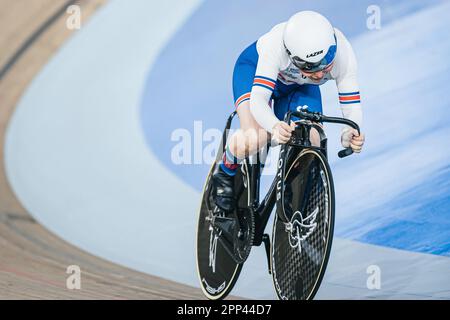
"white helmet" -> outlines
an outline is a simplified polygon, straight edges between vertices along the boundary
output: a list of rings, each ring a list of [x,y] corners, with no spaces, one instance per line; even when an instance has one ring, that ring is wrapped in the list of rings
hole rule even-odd
[[[300,69],[307,72],[315,72],[324,69],[333,62],[336,53],[337,45],[334,29],[329,21],[325,17],[318,13],[313,11],[301,11],[291,17],[286,24],[283,36],[284,45],[289,56],[293,64]]]

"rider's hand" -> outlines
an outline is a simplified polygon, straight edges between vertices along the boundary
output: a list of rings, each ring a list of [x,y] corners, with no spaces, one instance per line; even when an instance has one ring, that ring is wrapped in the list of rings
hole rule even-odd
[[[347,128],[343,130],[341,137],[341,142],[343,147],[346,148],[351,147],[354,152],[356,153],[360,153],[365,140],[365,136],[362,132],[359,136],[358,131],[352,128]]]
[[[272,138],[279,144],[284,144],[288,142],[291,136],[293,131],[294,131],[296,126],[295,122],[291,121],[291,123],[289,126],[286,122],[282,121],[278,121],[274,126],[272,130]]]

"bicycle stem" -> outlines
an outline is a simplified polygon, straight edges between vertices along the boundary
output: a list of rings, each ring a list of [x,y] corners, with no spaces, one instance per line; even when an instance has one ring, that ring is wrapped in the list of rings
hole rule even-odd
[[[353,128],[360,134],[360,129],[357,123],[351,120],[342,118],[325,116],[317,112],[313,112],[303,111],[298,110],[296,111],[289,111],[286,113],[284,121],[290,124],[291,117],[293,116],[301,119],[308,120],[315,122],[322,122],[342,124],[347,125]],[[343,158],[352,154],[353,154],[353,149],[349,147],[345,149],[338,152],[338,157]]]

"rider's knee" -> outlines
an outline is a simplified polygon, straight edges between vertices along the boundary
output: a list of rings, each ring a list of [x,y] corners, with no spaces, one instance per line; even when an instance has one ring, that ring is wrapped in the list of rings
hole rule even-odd
[[[267,143],[267,132],[260,130],[251,128],[246,130],[239,130],[233,135],[230,143],[233,150],[239,158],[243,158],[253,154],[259,149]]]
[[[259,138],[258,133],[256,129],[249,129],[245,132],[246,148],[246,152],[247,154],[251,154],[253,152],[258,149]]]
[[[320,135],[318,131],[314,128],[311,128],[310,133],[310,141],[313,146],[319,147],[320,145]]]
[[[246,155],[247,144],[246,140],[247,140],[245,133],[243,130],[237,130],[233,136],[230,142],[230,144],[232,147],[232,149],[237,157],[242,158],[244,158]]]

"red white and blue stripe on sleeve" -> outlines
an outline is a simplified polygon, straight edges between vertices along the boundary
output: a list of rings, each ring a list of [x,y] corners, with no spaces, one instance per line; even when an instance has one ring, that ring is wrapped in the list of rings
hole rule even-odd
[[[274,91],[276,84],[276,80],[271,79],[267,77],[259,76],[254,76],[253,86],[257,86],[262,87],[272,92]],[[236,108],[242,103],[251,99],[250,98],[251,93],[249,92],[242,95],[236,100],[235,104]]]
[[[261,76],[255,76],[254,79],[253,86],[259,86],[264,88],[267,89],[272,92],[275,88],[276,82],[277,81],[270,78]]]
[[[235,104],[236,108],[242,103],[245,101],[251,100],[250,99],[250,95],[251,95],[249,91],[248,93],[246,93],[242,95],[236,100]]]
[[[349,104],[360,103],[360,93],[358,90],[357,92],[339,93],[339,102],[342,104]]]

